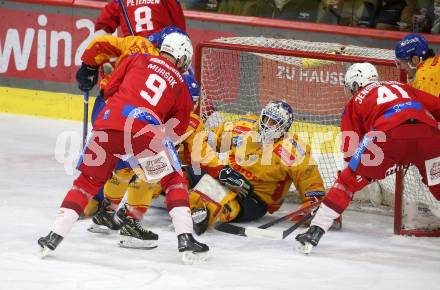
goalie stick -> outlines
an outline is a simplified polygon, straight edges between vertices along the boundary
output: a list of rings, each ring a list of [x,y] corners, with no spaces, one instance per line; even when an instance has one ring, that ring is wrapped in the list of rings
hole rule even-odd
[[[313,215],[310,211],[319,206],[321,202],[315,202],[315,203],[295,211],[272,221],[259,226],[260,227],[244,227],[235,225],[228,223],[218,223],[213,227],[217,230],[223,232],[240,236],[278,240],[284,239],[286,237],[304,223],[311,219]],[[308,212],[308,214],[298,221],[293,225],[287,229],[283,231],[278,231],[268,230],[268,228],[283,221],[284,221],[296,216]]]

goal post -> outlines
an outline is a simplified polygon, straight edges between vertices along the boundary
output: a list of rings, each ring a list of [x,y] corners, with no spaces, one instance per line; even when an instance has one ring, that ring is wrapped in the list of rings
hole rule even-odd
[[[332,185],[339,170],[344,166],[339,147],[340,133],[339,127],[341,114],[346,102],[343,86],[344,71],[353,63],[370,62],[376,66],[381,80],[393,80],[406,81],[406,72],[398,69],[395,62],[393,50],[360,47],[335,43],[312,42],[289,39],[279,39],[259,37],[228,37],[200,43],[196,49],[195,72],[201,86],[201,96],[199,104],[200,115],[208,128],[217,126],[220,122],[238,119],[240,115],[259,114],[262,107],[270,101],[284,99],[294,108],[294,121],[291,130],[297,132],[299,137],[312,144],[312,155],[317,162],[327,190]],[[405,172],[399,172],[379,183],[377,187],[381,194],[368,194],[376,196],[368,203],[381,207],[386,199],[388,207],[394,207],[394,230],[396,234],[424,236],[440,236],[440,218],[431,217],[439,223],[431,223],[425,227],[423,223],[413,223],[409,225],[405,220],[408,216],[405,206],[408,198],[417,208],[420,202],[428,207],[436,201],[426,196],[431,194],[420,181],[419,177],[412,167],[403,178]],[[405,192],[406,187],[414,191],[413,186],[420,186],[416,192]],[[404,180],[411,180],[409,185]]]

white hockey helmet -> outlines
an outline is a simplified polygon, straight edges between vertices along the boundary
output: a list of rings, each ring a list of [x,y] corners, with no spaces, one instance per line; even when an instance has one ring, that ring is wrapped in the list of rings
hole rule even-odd
[[[378,74],[375,66],[369,63],[365,62],[366,63],[356,63],[350,66],[346,72],[344,80],[345,87],[353,94],[356,88],[353,86],[357,85],[360,89],[361,88],[367,85],[378,81]]]
[[[179,71],[184,72],[188,69],[191,64],[193,53],[193,49],[191,41],[187,35],[178,32],[174,32],[167,35],[164,39],[161,46],[160,51],[168,54],[172,56],[176,59],[176,64]]]
[[[262,109],[259,120],[259,127],[260,141],[264,143],[268,143],[272,140],[280,138],[287,132],[288,132],[292,124],[294,119],[294,115],[293,110],[287,102],[283,101],[273,101],[269,103]]]

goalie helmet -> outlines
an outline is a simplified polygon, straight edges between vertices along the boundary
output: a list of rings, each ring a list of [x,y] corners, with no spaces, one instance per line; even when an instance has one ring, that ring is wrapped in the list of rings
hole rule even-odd
[[[426,39],[421,35],[416,33],[413,33],[406,36],[397,43],[395,49],[395,55],[398,60],[404,61],[408,62],[413,56],[424,57],[428,52],[428,43]]]
[[[166,35],[163,41],[161,46],[160,51],[168,54],[172,56],[176,59],[176,63],[177,67],[181,72],[185,72],[191,64],[191,60],[193,55],[193,49],[191,41],[187,35],[182,33],[177,32],[173,32],[167,35]]]
[[[274,101],[269,103],[262,109],[259,120],[259,127],[260,141],[264,143],[268,143],[272,140],[280,138],[287,132],[288,132],[293,122],[294,115],[293,110],[287,102],[283,101]]]
[[[353,94],[355,90],[355,85],[361,88],[371,83],[378,81],[378,74],[375,66],[369,63],[365,62],[366,63],[356,63],[350,66],[347,71],[344,78],[344,82],[345,88],[349,90]]]

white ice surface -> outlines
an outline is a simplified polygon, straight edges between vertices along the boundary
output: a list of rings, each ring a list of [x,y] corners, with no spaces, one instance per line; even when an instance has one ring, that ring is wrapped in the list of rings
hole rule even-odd
[[[206,263],[189,266],[182,265],[177,250],[177,243],[174,233],[167,228],[171,220],[165,211],[151,209],[144,220],[146,226],[160,235],[159,247],[153,250],[134,250],[119,248],[117,235],[101,235],[89,233],[86,229],[90,220],[80,221],[55,252],[43,260],[39,258],[36,240],[41,236],[46,235],[54,219],[59,205],[74,178],[66,174],[62,165],[54,159],[54,149],[58,134],[66,130],[81,132],[81,123],[0,114],[0,289],[166,289],[180,290],[185,289],[339,289],[440,289],[440,238],[414,238],[393,236],[391,217],[349,212],[345,214],[343,231],[326,233],[320,244],[309,257],[294,251],[294,233],[282,241],[257,240],[229,235],[212,230],[199,238],[211,247],[210,258]],[[294,205],[285,205],[277,215],[286,214]],[[262,221],[268,221],[272,217],[265,217]]]

